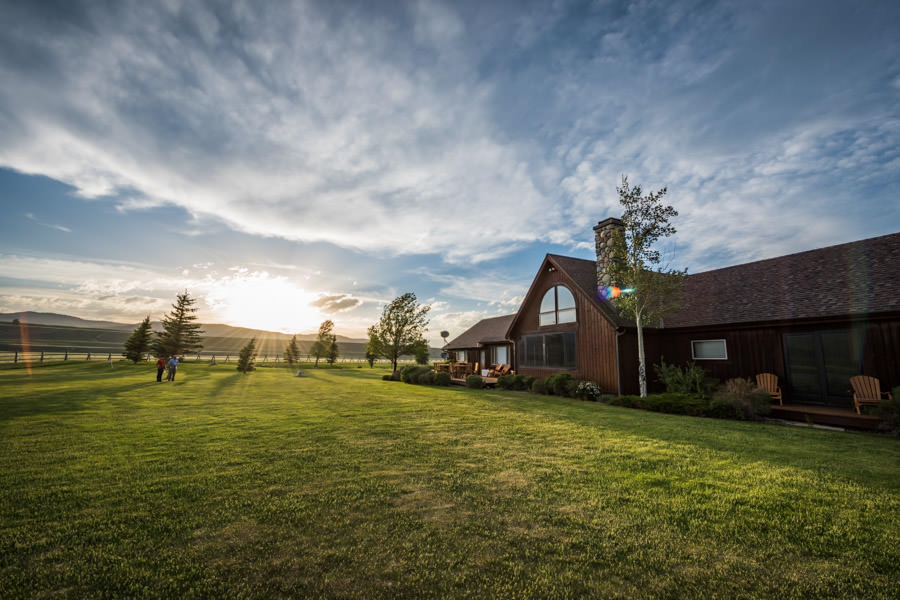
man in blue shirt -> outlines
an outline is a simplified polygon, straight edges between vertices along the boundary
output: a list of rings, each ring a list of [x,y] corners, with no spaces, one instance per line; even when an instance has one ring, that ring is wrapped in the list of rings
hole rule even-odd
[[[167,381],[174,381],[177,367],[179,362],[173,354],[168,362],[168,368]]]

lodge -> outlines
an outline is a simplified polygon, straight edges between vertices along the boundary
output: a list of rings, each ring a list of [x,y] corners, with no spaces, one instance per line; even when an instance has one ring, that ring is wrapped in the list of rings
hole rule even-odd
[[[897,233],[689,275],[685,279],[684,299],[678,311],[643,329],[650,391],[662,391],[651,367],[662,359],[678,366],[693,360],[719,380],[773,372],[778,378],[787,404],[821,406],[844,410],[851,408],[850,377],[861,374],[878,378],[884,391],[900,384],[900,233]],[[595,225],[596,261],[549,254],[544,258],[516,314],[482,320],[446,345],[462,361],[483,366],[507,362],[519,373],[542,377],[565,370],[576,378],[590,380],[612,394],[634,394],[639,391],[636,324],[621,317],[611,302],[598,295],[598,287],[612,283],[608,271],[611,237],[622,222],[611,217]]]

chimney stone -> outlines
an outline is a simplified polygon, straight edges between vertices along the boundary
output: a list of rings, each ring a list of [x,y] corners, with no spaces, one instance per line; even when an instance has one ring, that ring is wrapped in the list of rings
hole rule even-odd
[[[616,285],[610,272],[612,261],[616,259],[613,249],[613,243],[616,232],[621,231],[624,227],[624,223],[618,218],[611,217],[599,222],[593,228],[595,234],[597,281],[598,286],[609,286]]]

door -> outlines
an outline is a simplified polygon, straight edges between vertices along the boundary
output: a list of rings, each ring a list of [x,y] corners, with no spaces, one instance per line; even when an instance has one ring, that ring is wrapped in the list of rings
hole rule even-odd
[[[819,331],[806,333],[791,333],[784,336],[788,396],[795,402],[845,407],[850,407],[849,378],[861,372],[861,358],[862,340],[861,331],[847,330]]]

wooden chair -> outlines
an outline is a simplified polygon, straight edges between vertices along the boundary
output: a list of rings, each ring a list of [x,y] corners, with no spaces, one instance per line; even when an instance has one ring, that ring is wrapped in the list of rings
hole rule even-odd
[[[781,389],[778,384],[778,379],[777,375],[770,373],[762,373],[756,375],[756,383],[759,388],[771,395],[773,400],[778,400],[779,405],[783,405]]]
[[[850,378],[850,382],[852,389],[853,404],[857,413],[861,415],[861,407],[864,405],[877,405],[883,398],[892,399],[891,393],[887,392],[881,392],[880,387],[880,381],[876,378],[862,375],[858,375]]]

